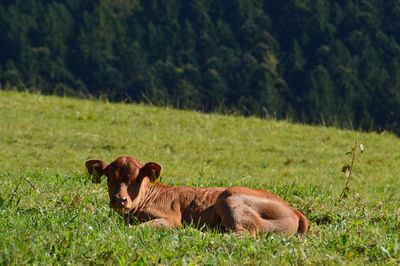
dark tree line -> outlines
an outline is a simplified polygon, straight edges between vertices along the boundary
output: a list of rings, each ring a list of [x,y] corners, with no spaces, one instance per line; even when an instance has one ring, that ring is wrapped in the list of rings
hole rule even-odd
[[[106,94],[112,100],[150,101],[154,104],[209,111],[232,111],[246,115],[268,116],[281,119],[373,130],[387,129],[400,133],[400,2],[396,0],[312,0],[275,1],[259,0],[40,0],[3,0],[0,4],[0,77],[1,87],[35,88],[47,93],[89,94],[94,95]]]

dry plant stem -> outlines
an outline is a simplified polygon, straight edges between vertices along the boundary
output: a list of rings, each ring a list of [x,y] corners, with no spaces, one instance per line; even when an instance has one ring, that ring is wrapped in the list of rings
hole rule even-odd
[[[346,183],[344,188],[343,188],[342,192],[340,196],[340,199],[343,199],[345,196],[345,190],[348,188],[350,180],[352,173],[352,172],[356,158],[358,143],[358,138],[355,142],[354,146],[351,152],[352,153],[352,157],[350,163],[349,171],[349,175],[347,177]]]
[[[34,184],[29,180],[25,177],[22,178],[35,190],[38,191],[38,190]]]
[[[22,176],[21,177],[19,180],[19,181],[13,191],[8,204],[10,206],[12,202],[17,194],[17,191],[22,182],[22,180],[26,181],[31,187],[37,191],[40,191],[31,183],[33,182],[29,181],[26,177]]]
[[[13,190],[9,201],[8,206],[11,206],[12,202],[17,194],[17,191],[23,179],[23,177],[21,177],[18,182],[14,189]]]

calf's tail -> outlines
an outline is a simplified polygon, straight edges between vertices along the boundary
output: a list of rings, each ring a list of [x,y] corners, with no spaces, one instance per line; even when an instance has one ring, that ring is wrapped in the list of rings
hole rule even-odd
[[[300,212],[296,210],[294,210],[296,214],[299,218],[298,233],[301,234],[305,234],[309,229],[309,223],[306,217]]]

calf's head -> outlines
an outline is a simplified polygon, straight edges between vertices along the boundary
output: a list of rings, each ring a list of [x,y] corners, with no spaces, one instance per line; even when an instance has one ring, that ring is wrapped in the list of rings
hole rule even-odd
[[[109,164],[105,163],[104,161],[95,159],[86,161],[86,166],[89,174],[92,178],[92,183],[100,183],[103,175],[107,176],[107,181],[109,197],[110,201],[109,204],[111,208],[119,210],[123,209],[128,212],[134,208],[134,200],[140,196],[140,191],[143,183],[152,183],[159,179],[161,170],[161,166],[154,162],[150,162],[144,165],[132,157],[124,156],[118,158],[113,162]],[[147,182],[142,182],[146,180]]]

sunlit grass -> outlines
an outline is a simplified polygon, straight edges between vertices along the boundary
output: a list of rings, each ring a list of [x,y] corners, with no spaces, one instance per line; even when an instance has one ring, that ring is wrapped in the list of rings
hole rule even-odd
[[[315,127],[268,120],[205,114],[139,105],[115,104],[98,101],[87,101],[5,91],[0,92],[0,264],[132,264],[209,264],[213,265],[248,264],[373,264],[395,264],[399,262],[400,212],[399,204],[400,170],[400,140],[391,134],[367,134],[322,127]],[[171,230],[126,226],[107,208],[107,193],[104,182],[99,185],[91,184],[84,173],[84,161],[90,158],[98,158],[110,161],[123,154],[133,155],[143,162],[155,161],[163,165],[163,182],[176,185],[211,186],[224,186],[239,185],[267,189],[279,195],[306,214],[311,222],[311,231],[304,239],[273,234],[259,235],[256,240],[231,234],[222,235],[212,231],[187,228]],[[366,149],[353,169],[349,198],[338,201],[346,180],[340,169],[347,159],[344,153],[350,149],[357,137]]]

